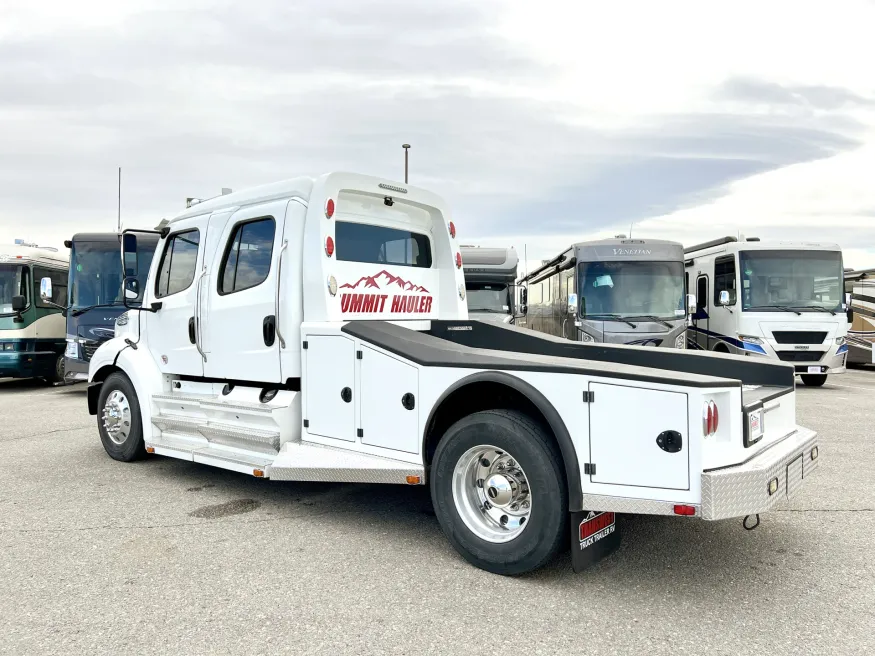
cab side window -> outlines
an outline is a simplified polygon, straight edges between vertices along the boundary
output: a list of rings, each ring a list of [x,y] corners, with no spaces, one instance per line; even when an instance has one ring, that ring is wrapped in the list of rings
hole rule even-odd
[[[272,216],[239,224],[234,229],[221,265],[219,275],[219,294],[223,295],[237,292],[257,286],[266,280],[270,271],[276,224]]]
[[[40,285],[43,277],[49,277],[52,282],[52,297],[51,301],[58,305],[66,305],[67,297],[67,292],[68,272],[54,269],[34,267],[34,286],[33,297],[36,301],[37,307],[44,308],[50,308],[55,307],[43,301],[40,295]]]
[[[730,298],[730,305],[734,305],[736,301],[736,274],[735,259],[734,255],[717,258],[715,262],[714,287],[714,304],[718,306],[720,292],[725,290],[729,292]]]
[[[198,248],[199,244],[199,230],[195,229],[173,234],[168,239],[161,259],[155,293],[157,299],[186,290],[193,282],[196,270]]]

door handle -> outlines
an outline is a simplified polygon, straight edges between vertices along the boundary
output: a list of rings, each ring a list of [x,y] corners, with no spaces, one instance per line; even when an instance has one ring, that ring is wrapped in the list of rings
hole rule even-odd
[[[195,318],[191,316],[188,323],[188,331],[190,342],[195,345],[196,342],[196,335]]]
[[[276,319],[275,315],[271,315],[264,318],[263,323],[263,338],[265,346],[271,346],[274,344],[276,335]]]

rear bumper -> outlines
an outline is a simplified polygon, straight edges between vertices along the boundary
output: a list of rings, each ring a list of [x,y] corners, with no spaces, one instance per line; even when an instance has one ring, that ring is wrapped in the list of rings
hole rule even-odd
[[[701,518],[708,520],[716,520],[740,517],[769,511],[781,502],[794,495],[809,476],[816,470],[819,463],[819,442],[817,433],[809,429],[797,427],[796,431],[781,441],[773,445],[744,464],[702,473],[702,491]],[[777,490],[769,495],[769,482],[777,478]]]

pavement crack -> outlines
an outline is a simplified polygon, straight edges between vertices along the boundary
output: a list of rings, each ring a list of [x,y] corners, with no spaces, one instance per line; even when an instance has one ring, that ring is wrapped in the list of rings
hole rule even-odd
[[[91,424],[87,425],[68,427],[46,431],[42,431],[33,434],[0,440],[1,443],[37,438],[61,432],[73,431],[91,427]]]

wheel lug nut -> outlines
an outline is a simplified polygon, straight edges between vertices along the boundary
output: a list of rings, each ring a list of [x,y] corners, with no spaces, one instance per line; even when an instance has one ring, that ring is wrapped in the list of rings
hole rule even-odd
[[[477,487],[479,488],[483,488],[484,484],[484,480],[482,479],[478,479],[476,483]]]
[[[485,501],[484,504],[484,509],[487,510],[491,509],[492,508],[492,504],[488,501]]]
[[[512,459],[508,459],[507,464],[508,467],[514,467],[516,463]]]
[[[511,505],[511,509],[515,511],[519,510],[520,506],[518,503],[515,503]]]

